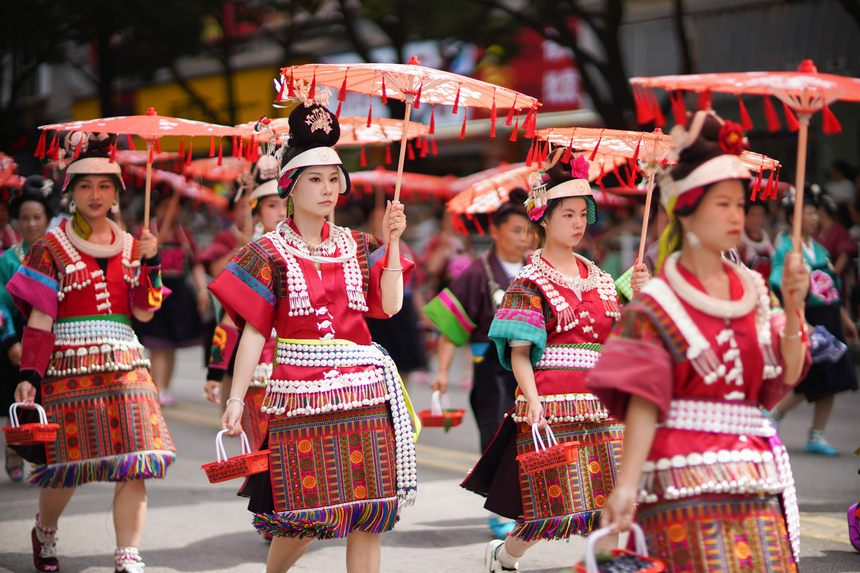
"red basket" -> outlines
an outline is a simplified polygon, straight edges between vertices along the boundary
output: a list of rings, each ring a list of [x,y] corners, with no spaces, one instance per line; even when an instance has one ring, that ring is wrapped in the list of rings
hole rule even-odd
[[[36,445],[49,443],[53,443],[56,439],[57,433],[59,428],[59,424],[48,423],[45,411],[39,404],[34,404],[14,403],[10,406],[9,413],[11,424],[12,425],[2,428],[5,435],[6,442],[11,445]],[[31,423],[19,424],[17,413],[17,407],[34,408],[38,411],[40,423]]]
[[[598,561],[594,552],[594,545],[597,540],[611,532],[609,528],[599,529],[591,533],[588,538],[584,561],[574,566],[575,573],[611,573],[617,569],[613,569],[612,564],[622,560],[628,561],[623,570],[631,572],[629,560],[634,559],[638,568],[634,573],[662,573],[666,572],[666,566],[661,560],[649,557],[643,531],[637,523],[631,523],[631,532],[635,537],[636,551],[617,549],[611,551],[611,559]]]
[[[574,441],[559,444],[548,425],[546,427],[546,444],[541,437],[537,425],[531,425],[535,448],[534,451],[518,455],[516,458],[525,473],[530,474],[565,465],[577,461],[579,442]]]
[[[228,458],[223,443],[223,435],[228,430],[221,430],[216,437],[216,462],[204,464],[201,467],[205,472],[210,483],[216,483],[244,477],[263,472],[268,470],[268,464],[269,450],[263,450],[251,452],[246,434],[242,431],[241,438],[241,445],[242,451],[240,455]]]
[[[445,407],[442,406],[443,397],[438,391],[434,391],[431,397],[431,408],[422,410],[418,413],[423,427],[441,427],[446,431],[461,424],[465,413],[465,409],[457,409],[451,408],[447,395],[444,395]]]

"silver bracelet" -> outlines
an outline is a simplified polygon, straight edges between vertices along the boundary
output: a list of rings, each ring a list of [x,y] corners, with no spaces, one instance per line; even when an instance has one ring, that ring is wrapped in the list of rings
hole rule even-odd
[[[785,340],[791,340],[800,339],[803,335],[803,330],[801,329],[795,334],[789,335],[785,334],[784,330],[780,330],[780,338],[784,339]]]
[[[244,400],[235,397],[231,397],[227,399],[225,404],[229,404],[232,401],[237,401],[241,406],[243,410],[245,406]]]
[[[402,272],[402,267],[400,268],[393,268],[383,267],[383,271],[400,272]]]

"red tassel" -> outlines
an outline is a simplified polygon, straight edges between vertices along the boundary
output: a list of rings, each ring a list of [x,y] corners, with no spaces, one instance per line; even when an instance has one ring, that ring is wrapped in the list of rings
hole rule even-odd
[[[411,142],[410,142],[408,143],[407,144],[407,157],[409,161],[414,161],[415,159],[415,154],[413,146]]]
[[[342,103],[344,102],[340,101],[339,100],[338,105],[336,111],[336,117],[339,119],[341,115]]]
[[[535,136],[536,128],[537,107],[532,107],[526,117],[527,127],[524,124],[525,137],[529,138],[533,138]]]
[[[640,151],[640,148],[642,140],[640,139],[637,143],[632,157],[631,160],[633,164],[636,164],[638,160]]]
[[[79,142],[75,149],[74,154],[74,159],[77,160],[81,154],[83,145],[82,146],[82,142],[83,141]]]
[[[219,138],[219,144],[218,155],[217,166],[222,166],[223,160],[223,138]]]
[[[551,150],[550,142],[548,140],[544,148],[544,151],[541,157],[541,161],[542,163],[546,163]]]
[[[779,183],[780,167],[776,167],[778,168],[772,174],[773,178],[773,182],[771,186],[771,190],[768,198],[777,199],[778,197]]]
[[[672,94],[670,94],[670,100],[676,124],[686,126],[687,116],[683,92],[681,90],[677,90]]]
[[[509,136],[509,141],[514,142],[518,141],[519,119],[519,114],[517,114],[515,123],[510,137]]]
[[[213,157],[215,154],[215,145],[214,136],[210,136],[210,138],[209,157]]]
[[[656,127],[664,127],[666,122],[665,117],[660,106],[658,102],[655,94],[649,93],[650,100],[653,116],[653,121]]]
[[[479,221],[478,217],[473,218],[473,222],[475,225],[477,232],[482,235],[486,233],[485,232]]]
[[[423,88],[423,79],[422,81],[415,96],[415,100],[413,106],[416,110],[420,109],[421,101],[421,96]]]
[[[757,200],[757,196],[760,194],[762,181],[762,171],[760,170],[752,186],[751,187],[751,191],[749,199],[751,202],[755,202]],[[768,188],[764,195],[766,195],[769,190],[770,185],[770,181],[768,181]]]
[[[431,146],[432,144],[431,151],[432,155],[436,156],[438,153],[437,142],[435,136],[431,139]]]
[[[179,145],[178,152],[179,157],[184,157],[185,151],[185,138],[181,137]]]
[[[518,95],[519,94],[515,94],[515,98],[513,103],[509,109],[508,113],[505,120],[505,126],[509,127],[513,124],[515,111]]]
[[[129,149],[133,151],[136,150],[136,145],[135,147],[133,136],[129,134],[127,137]]]
[[[745,131],[750,131],[754,126],[746,107],[740,95],[737,96],[738,101],[739,111],[742,129]]]
[[[315,100],[316,86],[316,77],[315,68],[314,71],[311,84],[310,85],[308,93],[308,97],[307,99],[311,100]]]
[[[116,161],[117,145],[115,144],[111,144],[110,147],[110,152],[109,163],[115,163]]]
[[[384,73],[383,72],[382,79],[382,92],[381,99],[382,103],[388,103],[388,99]]]
[[[367,117],[366,126],[368,128],[370,128],[372,124],[372,109],[373,101],[371,97],[370,101],[368,113]]]
[[[466,130],[468,111],[464,108],[464,113],[463,120],[460,133],[460,139],[464,141],[466,134]]]
[[[797,118],[794,113],[788,105],[783,101],[783,108],[787,126],[790,132],[796,132],[799,128],[799,124]]]
[[[284,91],[286,83],[286,78],[282,72],[281,77],[281,82],[277,96],[275,102],[277,103],[282,101]]]
[[[435,134],[435,104],[434,104],[432,105],[431,106],[431,114],[429,128],[428,133],[432,135],[433,134]]]
[[[362,145],[360,148],[360,165],[362,168],[367,167],[367,161],[366,146]]]
[[[778,132],[781,128],[781,123],[771,100],[769,96],[764,96],[763,100],[764,112],[768,131],[773,132]]]
[[[842,127],[837,118],[830,109],[828,105],[825,104],[822,111],[822,117],[823,133],[830,135],[837,134],[842,131]]]
[[[569,145],[566,149],[564,154],[562,158],[562,162],[568,163],[572,160],[573,152],[573,137],[571,137]]]
[[[429,152],[429,146],[426,137],[425,137],[420,140],[421,142],[421,148],[420,146],[421,151],[419,156],[422,158],[428,157],[427,156]]]
[[[296,95],[295,91],[294,78],[294,71],[291,67],[290,72],[289,81],[287,85],[288,91],[288,97],[292,98]]]
[[[34,153],[34,156],[40,159],[44,159],[46,154],[46,131],[42,129],[40,136],[38,140],[36,149]]]
[[[712,105],[712,96],[710,90],[705,90],[698,93],[697,109],[702,110],[707,110],[711,109]]]
[[[59,150],[59,138],[57,133],[56,131],[53,135],[50,145],[49,144],[48,150],[49,154],[50,154]]]
[[[244,145],[244,139],[239,138],[241,139],[238,139],[238,148],[236,152],[235,150],[235,155],[236,157],[241,159],[243,157]]]
[[[647,93],[644,88],[634,88],[634,99],[636,108],[637,120],[638,124],[646,124],[652,122],[654,118],[653,110],[647,97]]]
[[[534,154],[535,156],[535,148],[537,140],[532,140],[527,154],[526,161],[526,166],[531,166],[535,159]]]
[[[193,154],[193,138],[189,138],[189,143],[186,161],[185,160],[185,164],[186,170],[190,164],[192,160]]]
[[[453,114],[457,114],[459,109],[459,104],[461,89],[461,84],[458,83],[458,87],[455,96],[455,98],[452,111]]]
[[[388,143],[385,148],[385,164],[391,164],[392,162],[391,144],[389,143]]]
[[[349,68],[348,66],[344,73],[344,78],[340,89],[338,94],[338,98],[337,98],[339,102],[343,102],[345,100],[347,87],[347,77]],[[340,103],[338,106],[338,113],[340,109]],[[338,115],[339,118],[339,112]]]
[[[603,131],[601,131],[601,133],[598,139],[598,141],[591,153],[589,157],[589,161],[594,161],[595,158],[602,140]]]
[[[493,97],[490,118],[490,138],[496,138],[497,107],[496,106],[496,89],[494,86],[493,91]]]

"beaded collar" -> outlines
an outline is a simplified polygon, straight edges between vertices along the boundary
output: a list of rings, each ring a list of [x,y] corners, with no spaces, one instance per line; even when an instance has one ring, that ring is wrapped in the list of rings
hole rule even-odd
[[[727,319],[738,318],[751,312],[757,303],[758,291],[750,273],[741,271],[739,267],[731,262],[725,261],[729,268],[742,282],[744,290],[743,297],[737,301],[718,299],[698,289],[687,281],[677,268],[680,252],[675,252],[665,262],[665,275],[668,282],[676,294],[691,306],[712,316]]]
[[[86,240],[76,233],[71,222],[67,223],[65,230],[66,236],[74,247],[79,251],[94,257],[95,258],[111,258],[123,250],[125,233],[119,227],[116,223],[109,219],[105,219],[112,233],[112,242],[108,245],[97,244]]]
[[[560,271],[548,263],[542,256],[542,249],[537,249],[531,257],[531,263],[548,279],[555,284],[564,288],[571,290],[576,294],[577,298],[581,298],[582,293],[596,288],[601,278],[601,274],[595,264],[591,261],[575,253],[573,253],[576,258],[585,264],[588,272],[588,276],[584,278],[578,275],[574,276],[568,275]]]

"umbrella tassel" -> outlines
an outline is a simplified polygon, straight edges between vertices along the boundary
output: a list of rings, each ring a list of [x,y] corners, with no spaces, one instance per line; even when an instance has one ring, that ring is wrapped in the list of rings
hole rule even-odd
[[[150,164],[154,162],[155,147],[153,146],[149,146],[148,151],[148,161]]]
[[[512,126],[514,120],[514,116],[518,95],[516,93],[514,101],[510,108],[506,117],[504,125],[508,127]]]
[[[46,131],[42,130],[38,141],[34,156],[40,159],[45,159],[46,153]]]
[[[466,135],[467,118],[468,114],[467,110],[464,109],[463,121],[462,124],[460,134],[460,140],[464,140]]]
[[[536,140],[532,140],[527,154],[526,161],[526,166],[531,166],[534,161],[535,150]]]
[[[57,132],[55,132],[52,137],[51,142],[48,148],[49,155],[59,150],[59,138]]]
[[[796,116],[789,106],[783,101],[783,108],[787,126],[790,132],[796,132],[799,128],[799,124]]]
[[[490,138],[496,138],[497,107],[496,104],[496,89],[494,86],[493,91],[493,97],[491,109],[490,120]]]
[[[458,87],[455,96],[455,98],[453,106],[452,113],[456,115],[458,113],[459,109],[459,105],[461,90],[461,85],[462,84],[458,83]]]
[[[294,76],[294,72],[292,68],[290,70],[289,82],[287,83],[288,97],[290,98],[294,98],[296,94],[295,93]]]
[[[569,145],[566,149],[561,162],[568,163],[572,160],[573,154],[573,135],[570,140]]]
[[[589,161],[594,161],[595,158],[599,148],[602,141],[602,137],[603,133],[601,130],[601,133],[598,139],[598,141],[591,153],[589,157]]]
[[[136,150],[136,145],[135,147],[133,136],[130,134],[128,134],[127,137],[129,149],[133,151]]]
[[[431,113],[428,133],[432,135],[435,134],[435,104],[434,104],[432,105],[431,106]]]
[[[530,138],[535,137],[536,125],[537,107],[532,107],[527,114],[525,122],[527,123],[527,127],[524,123],[525,137]]]
[[[189,167],[192,160],[193,154],[193,138],[189,138],[189,143],[186,161],[185,160],[185,165],[186,169]]]
[[[219,138],[218,158],[217,162],[217,166],[222,166],[223,162],[223,138]]]
[[[210,138],[209,157],[213,157],[215,154],[215,145],[214,136],[210,136]]]
[[[762,172],[763,171],[759,170],[758,174],[752,186],[751,187],[751,191],[749,199],[751,202],[755,202],[757,200],[757,196],[766,196],[769,190],[770,186],[770,181],[768,181],[768,186],[766,191],[764,195],[761,195],[762,176]]]
[[[312,81],[309,88],[308,92],[307,99],[311,100],[315,100],[316,86],[316,71],[314,68],[314,72],[312,77]]]
[[[420,146],[421,151],[419,156],[422,158],[428,157],[427,156],[429,152],[429,146],[426,137],[425,137],[421,139],[422,143],[421,148]]]
[[[349,68],[348,66],[344,74],[344,78],[338,93],[338,102],[343,102],[345,100],[347,87],[347,80]],[[340,110],[340,103],[338,104],[338,110]],[[339,113],[338,116],[339,118]]]
[[[754,126],[747,109],[743,101],[742,97],[739,95],[737,96],[738,102],[741,125],[744,131],[750,131]]]
[[[678,125],[686,126],[687,115],[684,98],[684,93],[680,90],[676,91],[670,95],[670,101],[674,116],[675,122]]]
[[[368,128],[370,128],[372,124],[372,111],[373,101],[371,97],[370,101],[368,113],[367,117],[366,126]]]
[[[158,154],[162,153],[162,150],[160,142],[160,138],[159,138],[157,139],[156,139],[154,144],[155,152]]]
[[[710,90],[705,90],[698,93],[697,109],[702,110],[707,110],[711,109],[712,105],[712,96]]]
[[[287,82],[285,75],[282,72],[281,76],[281,80],[275,102],[277,103],[282,101],[285,87]]]
[[[82,144],[83,140],[80,141],[75,148],[74,155],[74,160],[76,160],[79,158],[82,151]]]
[[[178,155],[180,158],[185,156],[185,139],[183,136],[180,140],[178,151]]]
[[[665,117],[662,111],[662,109],[654,93],[649,93],[650,101],[654,119],[653,120],[656,127],[662,128],[666,123]]]
[[[117,146],[116,143],[110,145],[110,152],[109,163],[115,163],[116,161]]]
[[[775,171],[775,173],[772,172],[773,177],[773,181],[770,192],[769,197],[774,200],[778,198],[779,178],[780,171],[780,167],[778,166]]]
[[[764,96],[763,101],[764,111],[768,132],[778,132],[781,128],[781,123],[771,100],[769,96]]]
[[[842,131],[842,127],[840,123],[829,107],[829,106],[825,104],[822,111],[822,117],[823,133],[830,135],[837,134]]]
[[[415,154],[413,146],[411,142],[407,142],[407,157],[409,161],[414,161],[415,159]]]
[[[644,88],[640,88],[638,89],[634,89],[634,100],[636,109],[637,121],[640,124],[646,124],[652,122],[654,118],[653,111]]]
[[[360,167],[365,168],[363,167],[367,167],[367,159],[366,146],[362,145],[360,148]]]
[[[419,83],[419,87],[417,92],[415,95],[415,99],[413,107],[417,110],[420,109],[421,102],[421,98],[423,87],[423,79],[420,85]]]
[[[509,141],[514,142],[518,141],[519,119],[519,114],[517,113],[516,119]]]
[[[431,151],[432,155],[436,156],[438,153],[437,143],[435,134],[431,140],[431,146],[432,144]]]
[[[385,164],[391,164],[392,162],[391,144],[389,143],[388,143],[385,148]]]
[[[381,101],[386,104],[388,103],[388,99],[386,86],[385,79],[385,75],[383,72],[382,79],[382,88]]]
[[[342,107],[342,101],[338,101],[338,105],[336,111],[336,116],[339,120],[340,119]]]
[[[642,140],[640,139],[637,143],[636,147],[635,147],[633,155],[631,159],[632,163],[635,164],[638,162],[639,155],[640,153],[640,149]]]

